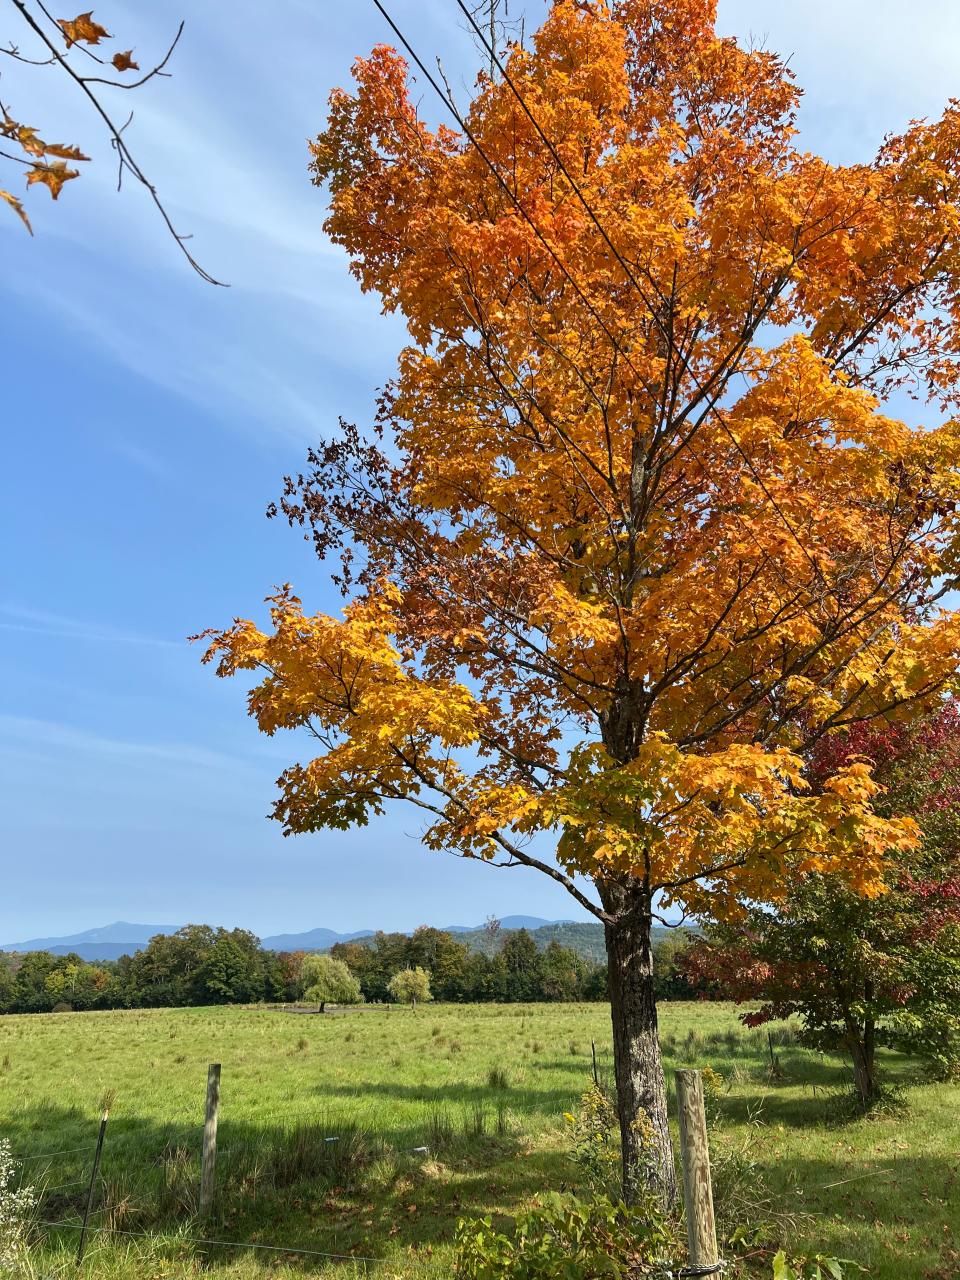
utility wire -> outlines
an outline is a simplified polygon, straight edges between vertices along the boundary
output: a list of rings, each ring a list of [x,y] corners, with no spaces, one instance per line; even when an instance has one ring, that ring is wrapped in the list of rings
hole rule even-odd
[[[341,1261],[352,1261],[366,1263],[383,1263],[385,1259],[361,1255],[333,1253],[290,1246],[269,1245],[251,1242],[226,1241],[195,1237],[179,1233],[136,1232],[117,1228],[95,1227],[90,1229],[114,1235],[153,1240],[183,1241],[188,1243],[227,1248],[242,1248],[323,1258]],[[68,1220],[52,1221],[35,1219],[36,1225],[80,1229],[83,1224]]]
[[[82,1147],[53,1152],[24,1156],[15,1156],[16,1163],[23,1163],[30,1161],[44,1159],[49,1159],[58,1156],[93,1150],[96,1144],[89,1144]]]
[[[444,92],[380,0],[373,0],[374,5],[398,38],[437,95],[443,102],[496,181],[531,229],[606,335],[615,351],[621,355],[628,366],[643,380],[630,358],[608,326],[488,156],[460,113],[450,95]],[[759,487],[810,565],[818,578],[823,578],[820,566],[804,545],[757,472],[752,462],[728,426],[712,395],[708,394],[687,364],[691,379],[708,401],[720,424],[751,471]],[[766,549],[762,547],[749,524],[734,512],[735,517],[761,552],[769,559]],[[690,447],[707,483],[720,495],[706,467],[693,450],[687,439],[681,447]],[[771,562],[774,570],[785,586],[790,586],[784,574]],[[664,328],[654,309],[650,309],[655,321]],[[602,225],[591,210],[591,216],[598,225]],[[811,617],[809,608],[804,605],[804,612]]]
[[[445,93],[405,35],[380,0],[373,0],[374,5],[388,24],[434,91],[443,102],[497,183],[515,207],[597,321],[613,347],[642,382],[642,378],[629,356],[522,204],[489,157],[459,111],[451,95]],[[820,567],[807,550],[771,495],[737,440],[723,419],[712,396],[706,398],[724,429],[756,478],[759,486],[818,577],[822,574]],[[746,520],[734,511],[734,517],[770,565],[788,591],[793,588]],[[698,463],[706,483],[711,486],[718,497],[722,497],[706,466],[692,447],[688,436],[684,443]],[[694,382],[706,396],[695,375],[690,374]],[[812,619],[810,608],[804,604],[803,611]]]
[[[451,97],[446,94],[391,16],[380,0],[372,0],[375,6],[384,18],[435,92],[445,104],[460,128],[508,198],[531,228],[539,241],[606,335],[614,348],[624,359],[637,377],[641,376],[599,312],[530,216],[470,129]]]
[[[462,0],[456,0],[458,6],[471,25],[498,70],[566,179],[574,193],[643,302],[666,341],[672,343],[672,337],[656,309],[651,303],[630,265],[618,249],[565,163],[558,150],[539,124],[494,47]],[[769,502],[818,575],[820,567],[800,540],[791,523],[769,491],[752,461],[728,426],[715,398],[703,385],[692,370],[688,362],[684,361],[685,370],[698,393],[707,400],[719,423],[744,461]],[[651,281],[658,301],[663,304],[667,301],[655,281]]]
[[[529,226],[598,323],[614,349],[641,380],[641,376],[626,352],[570,272],[495,166],[469,127],[450,96],[443,90],[380,0],[372,0],[375,6],[384,18],[437,95],[443,102],[498,184]],[[705,465],[687,440],[686,444],[700,467],[706,481],[719,494]],[[738,520],[761,552],[767,553],[748,524],[737,515]],[[787,580],[774,564],[775,571],[787,587]],[[820,571],[814,562],[815,571]]]
[[[444,91],[380,0],[373,0],[374,5],[386,21],[437,95],[442,100],[464,134],[508,198],[516,208],[606,335],[614,349],[625,361],[638,378],[642,378],[629,356],[588,297],[500,173],[483,148],[449,95]],[[759,486],[817,575],[822,571],[800,539],[772,496],[747,455],[723,419],[712,397],[707,396],[709,401],[721,425],[753,474]],[[604,236],[619,262],[625,262],[604,231]],[[691,372],[691,378],[700,393],[708,396],[702,385]],[[705,478],[710,482],[709,474],[703,462],[697,459]],[[665,334],[666,329],[651,306],[651,313]],[[534,121],[540,135],[552,150],[552,146]],[[600,227],[599,221],[584,201],[593,220]],[[495,63],[503,71],[502,64],[494,52]],[[486,45],[486,36],[477,28],[480,37]],[[628,277],[639,287],[628,267]],[[524,103],[524,108],[533,121],[533,117]],[[683,447],[690,447],[688,440]]]

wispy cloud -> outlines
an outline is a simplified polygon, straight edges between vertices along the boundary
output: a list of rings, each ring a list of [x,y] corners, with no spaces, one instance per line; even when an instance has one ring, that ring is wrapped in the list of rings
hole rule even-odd
[[[120,759],[130,764],[139,763],[172,765],[182,769],[220,770],[235,774],[240,770],[248,770],[262,776],[263,764],[234,754],[221,752],[191,743],[142,740],[112,737],[52,720],[4,714],[0,714],[0,750],[10,746],[17,752],[44,750],[60,756],[92,755]]]
[[[17,605],[0,603],[0,629],[38,634],[102,644],[142,645],[173,649],[184,649],[186,638],[179,640],[130,632],[108,625]]]
[[[140,469],[156,477],[166,479],[172,476],[172,471],[169,465],[153,452],[130,440],[122,437],[118,437],[108,443],[114,452],[133,464]]]
[[[192,233],[191,249],[211,272],[231,285],[227,291],[205,287],[193,276],[162,228],[155,210],[135,183],[116,195],[114,160],[95,120],[78,115],[71,84],[52,78],[43,103],[44,129],[81,141],[94,160],[57,206],[31,201],[37,236],[29,242],[12,220],[0,222],[0,236],[20,236],[6,262],[4,285],[47,324],[50,344],[70,341],[203,410],[221,426],[297,445],[316,440],[319,422],[330,423],[341,410],[353,415],[392,371],[398,327],[378,320],[378,303],[361,295],[341,254],[323,233],[324,195],[309,185],[306,139],[322,125],[328,88],[349,68],[350,23],[343,22],[343,51],[331,51],[328,16],[309,5],[274,25],[257,10],[255,41],[248,20],[228,20],[224,10],[192,13],[169,80],[157,80],[130,96],[135,118],[127,135],[180,230]],[[136,33],[138,50],[160,48],[180,13],[170,0],[145,9],[121,1],[113,8],[112,28]]]

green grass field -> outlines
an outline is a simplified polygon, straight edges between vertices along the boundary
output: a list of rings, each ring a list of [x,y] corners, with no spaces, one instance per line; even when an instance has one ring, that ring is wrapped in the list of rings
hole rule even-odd
[[[542,1190],[576,1186],[577,1170],[568,1157],[569,1129],[563,1118],[591,1082],[591,1039],[609,1072],[609,1012],[601,1005],[480,1006],[373,1008],[324,1018],[263,1009],[222,1008],[7,1017],[0,1019],[0,1132],[22,1158],[60,1150],[70,1154],[24,1162],[25,1179],[44,1189],[39,1215],[44,1222],[77,1221],[84,1200],[83,1178],[95,1140],[99,1108],[106,1098],[111,1108],[95,1222],[114,1233],[96,1232],[90,1243],[85,1274],[108,1277],[299,1276],[449,1277],[453,1234],[458,1215],[508,1214]],[[842,1062],[785,1043],[778,1049],[783,1079],[770,1079],[766,1031],[746,1032],[729,1005],[667,1004],[660,1022],[668,1067],[709,1064],[724,1078],[713,1142],[719,1159],[735,1148],[755,1159],[770,1197],[761,1213],[796,1246],[858,1260],[876,1280],[946,1280],[960,1274],[960,1087],[920,1083],[915,1065],[892,1057],[886,1071],[908,1085],[906,1113],[852,1121],[837,1105],[847,1075]],[[218,1209],[202,1229],[195,1214],[207,1063],[223,1063]],[[37,1275],[71,1274],[76,1230],[42,1226]],[[191,1243],[200,1236],[375,1258],[370,1264]]]

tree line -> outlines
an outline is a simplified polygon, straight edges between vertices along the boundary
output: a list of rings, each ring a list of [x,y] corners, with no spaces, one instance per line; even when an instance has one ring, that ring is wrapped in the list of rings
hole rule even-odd
[[[305,951],[280,952],[264,949],[253,932],[192,924],[169,935],[156,935],[141,952],[112,961],[86,961],[77,954],[55,955],[45,951],[0,955],[0,1013],[17,1013],[234,1004],[294,1002],[303,998],[311,982]],[[396,999],[389,986],[398,972],[421,969],[428,975],[433,999],[454,1002],[594,1001],[607,999],[607,965],[589,963],[574,950],[552,940],[542,951],[527,930],[495,931],[493,954],[473,953],[450,932],[424,926],[409,934],[379,932],[367,940],[335,944],[330,954],[349,969],[365,1002],[385,1002]],[[717,983],[687,976],[683,958],[689,940],[683,933],[659,941],[654,952],[661,999],[694,998]]]

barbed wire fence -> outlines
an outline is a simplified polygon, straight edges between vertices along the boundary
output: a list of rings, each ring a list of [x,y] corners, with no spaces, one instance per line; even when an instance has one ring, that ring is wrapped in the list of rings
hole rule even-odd
[[[175,1230],[134,1230],[95,1220],[112,1212],[109,1205],[94,1206],[95,1195],[106,1192],[106,1183],[101,1173],[101,1158],[106,1142],[107,1116],[105,1112],[100,1121],[99,1140],[81,1145],[39,1152],[11,1153],[19,1169],[19,1188],[30,1184],[40,1207],[30,1220],[34,1228],[80,1232],[77,1263],[83,1263],[85,1237],[109,1237],[231,1250],[248,1250],[275,1255],[354,1263],[366,1273],[367,1268],[389,1260],[366,1254],[309,1248],[301,1244],[225,1239],[213,1235],[195,1234],[186,1228]],[[92,1153],[90,1171],[84,1176],[50,1186],[43,1183],[41,1174],[35,1185],[31,1166],[71,1156],[88,1156]],[[46,1198],[83,1187],[88,1189],[85,1208],[78,1217],[61,1217],[45,1215],[42,1207]],[[219,1095],[215,1099],[212,1118],[208,1091],[208,1109],[201,1152],[196,1152],[209,1170],[216,1167],[216,1113],[219,1107]],[[178,1127],[174,1135],[167,1138],[166,1151],[183,1150],[179,1143],[181,1136],[194,1147],[196,1130]],[[425,1144],[397,1147],[398,1154],[430,1156],[430,1146]],[[332,1146],[340,1143],[342,1134],[322,1136],[322,1143]],[[212,1149],[210,1143],[211,1117],[214,1121]],[[219,1152],[221,1158],[229,1155],[230,1147]]]
[[[86,1237],[106,1237],[197,1246],[202,1249],[248,1250],[274,1255],[353,1263],[365,1275],[368,1268],[397,1260],[357,1252],[315,1249],[300,1244],[222,1239],[212,1235],[194,1234],[186,1228],[174,1231],[132,1230],[118,1225],[116,1221],[98,1222],[94,1219],[114,1212],[109,1204],[93,1207],[98,1189],[102,1198],[107,1186],[100,1171],[109,1114],[106,1109],[100,1118],[97,1142],[73,1147],[13,1157],[22,1169],[20,1183],[23,1188],[25,1166],[40,1161],[94,1152],[89,1175],[50,1187],[41,1186],[36,1197],[41,1206],[44,1197],[87,1185],[84,1208],[80,1220],[43,1216],[42,1209],[30,1218],[32,1227],[79,1232],[76,1263],[78,1269],[83,1265]],[[664,1260],[661,1278],[718,1276],[726,1266],[719,1254],[714,1214],[703,1085],[700,1070],[689,1069],[676,1071],[677,1098],[680,1118],[681,1152],[689,1254],[688,1265],[677,1267]],[[209,1064],[199,1183],[199,1214],[191,1214],[191,1221],[208,1219],[212,1210],[216,1175],[220,1064]],[[602,1075],[595,1044],[591,1045],[594,1085],[602,1088]],[[397,1154],[430,1155],[429,1143],[395,1149]],[[321,1143],[335,1147],[343,1135],[324,1135]]]

